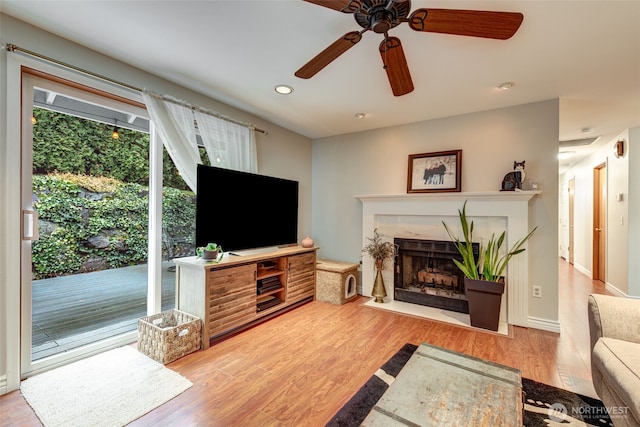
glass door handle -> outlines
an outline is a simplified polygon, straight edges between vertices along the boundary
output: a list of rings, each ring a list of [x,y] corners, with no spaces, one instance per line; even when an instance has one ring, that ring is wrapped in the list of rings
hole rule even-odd
[[[23,240],[36,240],[39,238],[38,227],[38,215],[37,211],[33,210],[23,210]]]

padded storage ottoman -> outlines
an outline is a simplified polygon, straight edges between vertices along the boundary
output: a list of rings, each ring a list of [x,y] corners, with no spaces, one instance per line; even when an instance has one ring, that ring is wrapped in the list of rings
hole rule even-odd
[[[319,259],[316,264],[316,300],[327,302],[338,305],[341,305],[357,296],[358,272],[359,265],[345,262]]]
[[[200,349],[202,324],[199,318],[178,310],[174,309],[138,319],[138,337],[137,348],[141,352],[161,363],[166,364],[195,351]]]

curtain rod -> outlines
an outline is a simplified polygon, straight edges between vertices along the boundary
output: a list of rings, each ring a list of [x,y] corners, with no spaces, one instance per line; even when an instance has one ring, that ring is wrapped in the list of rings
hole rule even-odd
[[[78,67],[26,49],[20,47],[14,44],[6,43],[5,47],[8,52],[20,52],[63,67],[112,83],[116,85],[121,86],[140,93],[143,91],[142,89],[104,76]],[[257,128],[253,125],[232,119],[201,107],[197,107],[162,95],[153,94],[154,96],[159,97],[165,101],[175,103],[179,105],[186,106],[193,110],[197,110],[203,113],[208,114],[229,122],[246,126],[251,128],[255,131],[266,135],[267,131]]]
[[[262,133],[266,135],[267,131],[257,128],[253,125],[249,123],[243,122],[220,114],[213,111],[200,106],[196,106],[191,104],[186,101],[176,99],[170,96],[166,95],[159,94],[151,91],[146,91],[147,94],[155,98],[191,109],[226,121],[253,129],[254,131]]]

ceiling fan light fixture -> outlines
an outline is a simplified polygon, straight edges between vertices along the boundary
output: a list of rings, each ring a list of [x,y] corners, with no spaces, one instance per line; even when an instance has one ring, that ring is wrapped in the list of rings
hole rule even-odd
[[[292,93],[293,92],[293,88],[291,86],[285,85],[277,85],[274,90],[279,94],[283,95],[287,95]]]
[[[514,87],[516,83],[512,82],[502,82],[498,87],[498,89],[504,90],[508,90]]]
[[[371,15],[371,19],[370,24],[371,28],[374,32],[379,34],[383,34],[387,33],[392,26],[392,16],[390,12],[386,10],[378,10]]]

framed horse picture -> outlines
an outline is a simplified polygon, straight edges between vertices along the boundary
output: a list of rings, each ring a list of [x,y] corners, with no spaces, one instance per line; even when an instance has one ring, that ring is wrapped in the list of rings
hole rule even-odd
[[[438,152],[417,154],[409,155],[408,162],[408,170],[407,193],[457,192],[461,192],[461,164],[462,150],[451,150]]]

